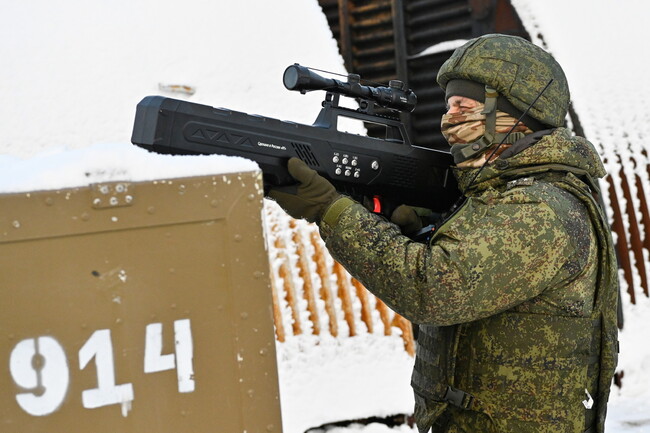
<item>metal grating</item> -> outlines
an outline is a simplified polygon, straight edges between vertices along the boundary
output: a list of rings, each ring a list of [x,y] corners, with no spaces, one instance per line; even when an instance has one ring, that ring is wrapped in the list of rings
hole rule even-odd
[[[418,162],[412,158],[398,155],[393,158],[394,170],[393,175],[390,180],[390,184],[397,187],[413,187],[417,182],[416,177],[412,175],[415,171]]]
[[[316,157],[311,150],[311,146],[309,144],[294,142],[290,143],[300,158],[304,161],[309,165],[313,167],[319,167],[320,165]]]

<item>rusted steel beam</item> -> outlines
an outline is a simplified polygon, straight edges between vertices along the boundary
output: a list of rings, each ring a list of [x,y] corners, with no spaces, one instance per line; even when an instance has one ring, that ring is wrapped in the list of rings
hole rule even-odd
[[[520,19],[516,12],[513,8],[509,0],[497,0],[495,7],[494,22],[494,32],[519,36],[530,39],[529,35],[524,28]]]
[[[369,32],[374,30],[372,29],[388,28],[392,27],[392,17],[389,10],[388,12],[381,15],[374,15],[366,17],[362,19],[355,20],[354,24],[352,24],[352,29],[356,31],[361,30]]]
[[[434,23],[438,25],[444,26],[447,20],[465,16],[468,16],[470,9],[465,2],[461,2],[457,5],[443,10],[432,10],[425,13],[420,13],[412,17],[409,23],[411,26],[416,27],[422,25],[430,26]],[[439,25],[438,23],[442,21]]]
[[[420,103],[416,109],[418,114],[422,115],[423,114],[427,114],[439,112],[445,112],[446,106],[444,100],[440,101],[428,101],[425,103]]]
[[[358,1],[354,13],[357,14],[363,14],[383,12],[388,11],[390,14],[391,6],[391,0],[375,0],[371,1],[365,3],[364,5],[362,1]]]
[[[641,248],[645,248],[645,249],[650,257],[650,212],[647,198],[650,191],[646,192],[645,190],[643,181],[639,175],[635,175],[635,179],[637,191],[637,195],[641,216],[641,225],[644,229],[643,236],[641,243]],[[647,279],[644,288],[644,293],[646,296],[650,296]],[[650,163],[647,168],[650,173]]]
[[[356,48],[353,49],[354,55],[358,60],[362,60],[366,58],[383,57],[393,57],[394,46],[392,45],[380,45],[372,47],[362,48],[364,49]]]
[[[406,6],[406,10],[411,13],[419,13],[423,10],[428,10],[448,4],[457,4],[459,0],[419,0],[417,1],[409,1]]]
[[[395,50],[394,54],[396,78],[404,83],[406,88],[411,88],[407,60],[409,54],[407,42],[407,27],[403,0],[392,0],[392,15],[394,34],[394,42]],[[413,137],[412,120],[412,116],[408,113],[400,113],[399,116],[409,137]]]
[[[346,69],[350,72],[354,72],[354,58],[352,50],[350,12],[350,0],[339,0],[338,4],[339,20],[339,45]]]
[[[393,72],[393,77],[396,66],[395,60],[391,58],[387,60],[376,60],[369,63],[364,64],[356,69],[359,74],[363,77],[367,77],[371,76],[371,73],[389,72]]]
[[[424,30],[412,33],[408,39],[412,43],[420,41],[439,37],[443,35],[453,34],[470,31],[472,27],[471,21],[459,21],[461,22],[441,27],[428,27]]]
[[[640,235],[639,226],[636,216],[636,212],[632,195],[627,176],[623,168],[622,163],[619,156],[619,163],[621,166],[619,173],[623,195],[626,201],[626,208],[625,212],[628,220],[629,247],[635,260],[635,267],[640,278],[641,287],[646,294],[648,290],[648,284],[642,248],[642,243]],[[634,159],[632,162],[635,163]]]
[[[628,247],[627,236],[623,223],[623,215],[620,207],[616,190],[613,178],[610,173],[605,179],[609,186],[608,190],[611,208],[613,213],[612,218],[612,231],[616,233],[617,237],[616,244],[616,249],[619,262],[619,267],[623,268],[624,277],[628,287],[627,291],[630,296],[630,300],[632,304],[636,304],[636,299],[634,291],[634,284],[632,276],[632,271],[630,257],[630,252]]]
[[[354,42],[358,44],[369,43],[379,43],[387,41],[392,44],[393,42],[393,33],[392,29],[386,29],[365,34],[359,34],[355,35]]]

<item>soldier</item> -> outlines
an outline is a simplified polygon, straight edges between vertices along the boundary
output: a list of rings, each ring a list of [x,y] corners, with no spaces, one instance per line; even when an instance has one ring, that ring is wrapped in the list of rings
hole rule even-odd
[[[530,432],[577,433],[603,431],[609,390],[617,359],[616,305],[617,301],[616,265],[608,223],[594,197],[598,194],[598,180],[606,172],[592,144],[563,127],[569,104],[569,89],[562,68],[549,54],[522,38],[490,34],[471,40],[456,50],[440,69],[437,79],[446,94],[448,109],[442,120],[442,131],[449,142],[456,165],[454,171],[466,201],[439,225],[428,243],[415,242],[403,234],[419,229],[421,210],[402,205],[394,212],[390,222],[368,211],[364,206],[338,194],[331,184],[296,158],[289,161],[289,170],[299,183],[297,191],[272,190],[270,194],[291,216],[317,223],[330,253],[356,278],[393,309],[418,325],[417,352],[411,384],[415,393],[415,417],[420,432]]]

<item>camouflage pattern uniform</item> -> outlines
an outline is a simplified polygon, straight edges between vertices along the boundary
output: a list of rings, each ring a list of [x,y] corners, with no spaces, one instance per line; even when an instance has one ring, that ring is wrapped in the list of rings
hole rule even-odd
[[[572,136],[565,128],[543,131],[516,143],[482,171],[473,185],[468,184],[478,169],[455,169],[460,187],[468,200],[438,228],[428,244],[414,242],[401,234],[399,228],[346,197],[336,200],[324,215],[319,227],[330,253],[358,280],[396,311],[420,326],[417,356],[412,382],[416,398],[416,420],[421,431],[450,432],[565,432],[602,431],[610,383],[616,361],[616,266],[608,225],[592,195],[596,179],[606,174],[596,150],[586,139]],[[587,390],[596,402],[592,409],[586,409]]]
[[[594,146],[562,127],[569,103],[568,86],[561,67],[548,53],[519,37],[487,34],[460,46],[439,70],[438,80],[452,106],[443,118],[449,134],[459,187],[467,200],[439,226],[428,243],[415,242],[402,234],[399,227],[372,213],[360,204],[339,195],[331,184],[298,158],[290,158],[287,168],[298,184],[296,188],[268,192],[292,216],[318,223],[329,251],[351,274],[396,311],[418,325],[416,359],[411,383],[415,393],[415,414],[420,432],[433,432],[602,433],[611,382],[617,359],[617,269],[609,226],[597,201],[597,180],[606,173]],[[502,132],[504,112],[512,116],[506,123],[523,122],[516,133]],[[401,207],[405,231],[418,210]],[[462,105],[462,96],[483,104],[480,113],[469,112],[472,104]],[[496,158],[486,155],[486,151],[507,142]],[[473,163],[488,160],[483,168]]]
[[[438,72],[438,81],[448,97],[463,96],[484,104],[471,125],[451,111],[447,113],[451,133],[477,141],[452,142],[452,154],[459,165],[454,171],[466,201],[439,226],[428,243],[415,242],[401,234],[399,227],[372,213],[360,204],[335,192],[334,187],[299,160],[289,161],[288,169],[300,184],[297,194],[276,193],[275,198],[295,216],[317,222],[329,251],[351,274],[396,311],[418,325],[417,351],[412,380],[416,403],[415,414],[420,432],[494,432],[603,433],[609,390],[617,359],[617,269],[608,223],[594,197],[598,194],[597,179],[606,174],[596,150],[586,139],[573,136],[562,127],[569,103],[568,87],[562,69],[548,53],[519,37],[486,34],[459,47]],[[511,134],[501,132],[502,111],[536,131],[520,130]],[[507,143],[481,170],[474,165],[501,141]],[[468,135],[465,128],[478,126],[485,132],[479,137]]]

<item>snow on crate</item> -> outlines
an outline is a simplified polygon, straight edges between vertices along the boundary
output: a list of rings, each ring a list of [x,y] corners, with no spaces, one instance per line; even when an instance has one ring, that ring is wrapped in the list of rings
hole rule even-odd
[[[11,193],[44,190],[51,190],[78,187],[100,182],[123,181],[134,182],[231,173],[255,171],[259,170],[257,164],[244,158],[219,155],[197,155],[185,156],[156,154],[126,143],[100,144],[77,150],[69,150],[61,149],[45,153],[26,159],[8,155],[0,155],[0,193]]]
[[[271,268],[271,280],[284,432],[302,432],[321,425],[343,421],[412,413],[414,402],[409,383],[413,364],[414,344],[411,323],[388,308],[384,303],[369,292],[329,255],[315,225],[289,218],[272,200],[265,202],[265,228]]]

